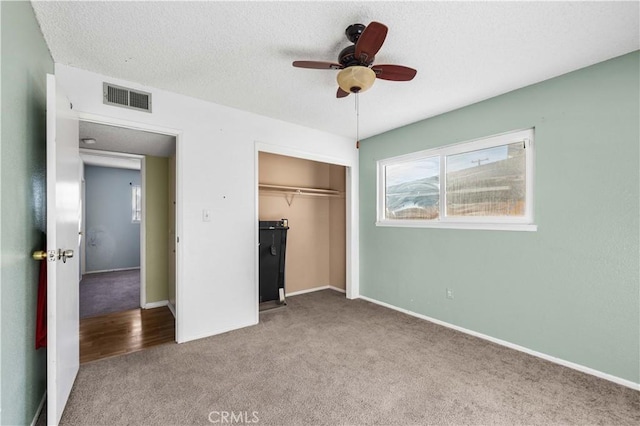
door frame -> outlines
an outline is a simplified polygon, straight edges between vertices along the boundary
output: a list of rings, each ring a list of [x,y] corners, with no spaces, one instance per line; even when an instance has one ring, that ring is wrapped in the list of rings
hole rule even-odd
[[[358,212],[353,195],[358,192],[353,186],[355,182],[353,174],[354,170],[352,164],[345,160],[320,154],[262,142],[254,141],[254,160],[255,222],[255,275],[256,315],[259,315],[259,194],[259,153],[264,152],[302,159],[326,163],[345,167],[345,181],[346,259],[346,298],[354,299],[359,297],[359,272],[357,234],[358,229],[353,226],[358,223],[356,216]]]
[[[83,112],[78,112],[78,119],[81,121],[155,133],[172,136],[176,138],[176,157],[175,190],[176,194],[175,219],[176,252],[175,278],[176,293],[175,318],[175,340],[179,343],[183,341],[182,338],[183,332],[180,319],[182,310],[181,306],[182,260],[182,250],[179,249],[179,238],[182,233],[182,227],[183,207],[181,186],[182,178],[182,131],[175,129],[153,125],[96,114]],[[146,290],[144,284],[143,275],[145,259],[145,237],[144,226],[141,226],[141,304],[146,302]],[[141,161],[142,185],[143,197],[144,199],[145,185],[144,172],[145,164],[144,157]],[[141,225],[145,224],[145,214],[143,208],[143,215]]]

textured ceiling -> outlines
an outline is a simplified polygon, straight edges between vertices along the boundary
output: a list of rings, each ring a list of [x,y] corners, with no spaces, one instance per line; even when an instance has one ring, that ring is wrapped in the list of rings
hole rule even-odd
[[[354,96],[336,100],[336,71],[292,68],[291,61],[305,59],[335,61],[339,51],[349,43],[344,36],[344,28],[353,23],[382,22],[390,28],[387,39],[376,59],[376,63],[395,63],[417,68],[418,74],[412,82],[393,82],[378,80],[370,90],[360,95],[360,135],[367,137],[639,49],[639,2],[237,2],[32,2],[53,57],[56,62],[187,95],[345,136],[355,136]]]
[[[79,144],[80,148],[107,151],[163,157],[170,157],[175,151],[175,137],[171,136],[136,130],[88,122],[81,121],[79,127]],[[97,140],[95,144],[87,145],[81,141],[86,138]]]

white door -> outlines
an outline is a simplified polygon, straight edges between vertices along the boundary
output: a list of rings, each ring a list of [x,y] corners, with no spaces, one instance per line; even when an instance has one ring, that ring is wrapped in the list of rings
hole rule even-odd
[[[79,275],[78,260],[80,211],[80,166],[78,146],[79,136],[79,125],[68,100],[57,86],[55,76],[47,74],[47,250],[48,254],[47,283],[47,409],[48,424],[58,425],[79,368]]]

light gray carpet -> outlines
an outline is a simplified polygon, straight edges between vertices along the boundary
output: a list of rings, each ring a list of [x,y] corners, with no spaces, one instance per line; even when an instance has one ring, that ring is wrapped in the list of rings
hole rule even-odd
[[[85,274],[80,282],[80,318],[85,318],[133,309],[140,308],[140,269],[118,271],[101,273]]]
[[[144,351],[82,365],[62,421],[62,425],[177,424],[210,424],[208,417],[222,425],[220,412],[232,412],[244,420],[259,420],[258,425],[319,425],[502,424],[584,424],[637,425],[640,421],[639,392],[360,300],[350,301],[337,292],[328,290],[289,298],[287,308],[262,313],[259,325],[180,345],[164,345]]]

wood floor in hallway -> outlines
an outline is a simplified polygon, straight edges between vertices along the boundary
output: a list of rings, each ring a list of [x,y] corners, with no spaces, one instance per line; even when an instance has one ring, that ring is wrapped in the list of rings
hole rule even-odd
[[[80,320],[80,364],[117,355],[138,351],[150,347],[162,344],[175,342],[175,319],[167,306],[153,309],[136,309],[83,319]]]

